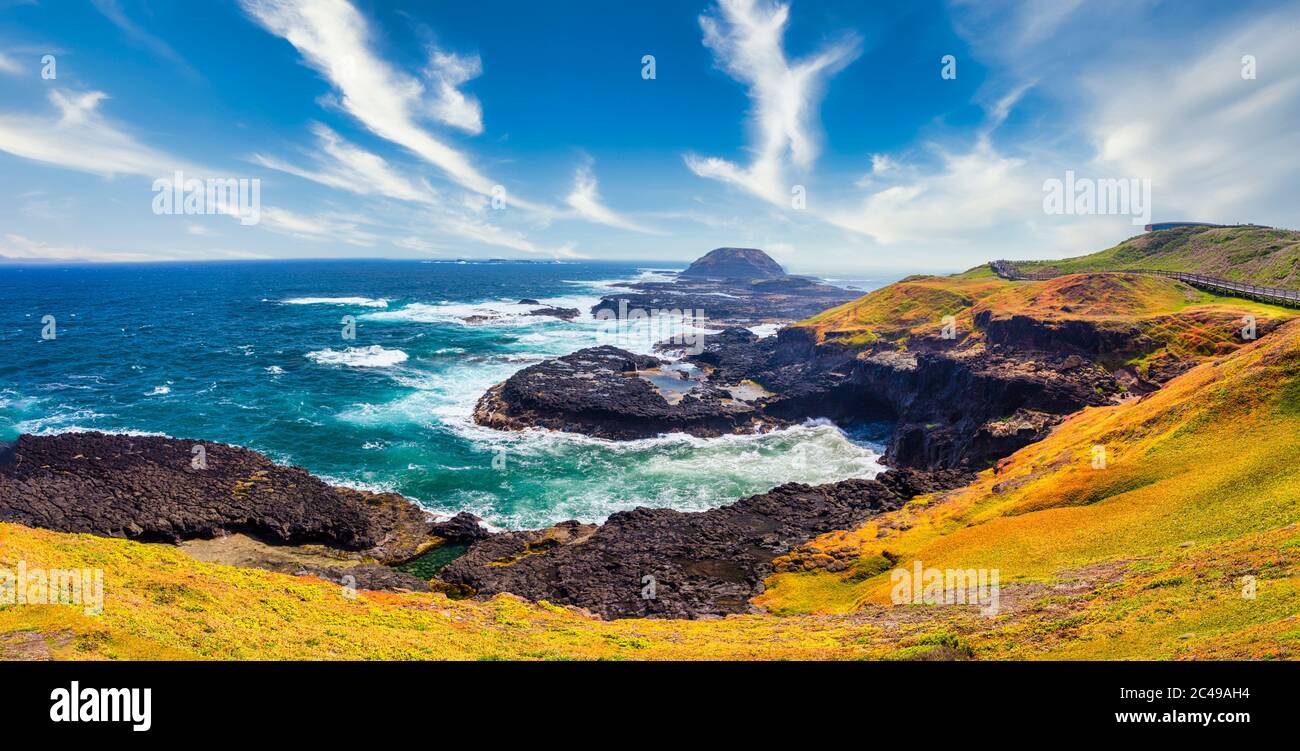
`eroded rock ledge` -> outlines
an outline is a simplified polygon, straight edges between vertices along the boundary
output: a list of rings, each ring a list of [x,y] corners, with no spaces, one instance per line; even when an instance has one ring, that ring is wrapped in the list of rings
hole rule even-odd
[[[267,561],[263,568],[311,573],[338,580],[347,572],[361,587],[427,589],[423,581],[379,565],[405,561],[446,540],[470,540],[488,534],[470,514],[437,524],[431,515],[399,494],[359,491],[330,485],[299,468],[277,465],[259,452],[220,443],[82,432],[47,436],[24,435],[0,448],[0,520],[53,530],[170,543],[243,535],[267,546],[307,546],[306,554],[292,555],[286,550],[249,553],[250,562]],[[193,449],[202,445],[206,468],[195,467]]]
[[[614,514],[602,525],[584,525],[572,520],[543,530],[502,533],[474,544],[465,555],[445,567],[438,578],[469,593],[484,595],[507,592],[531,599],[583,608],[606,618],[652,617],[685,618],[717,617],[752,611],[750,599],[763,591],[763,580],[772,573],[772,561],[815,536],[832,530],[851,528],[880,513],[896,509],[913,496],[967,484],[972,476],[959,471],[924,472],[904,470],[886,472],[873,480],[849,480],[818,486],[790,483],[719,508],[698,512],[642,508]],[[651,580],[653,576],[653,598],[647,588]]]

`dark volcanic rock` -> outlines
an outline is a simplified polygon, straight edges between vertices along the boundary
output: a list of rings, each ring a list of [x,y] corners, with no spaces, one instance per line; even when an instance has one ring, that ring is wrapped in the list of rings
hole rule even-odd
[[[708,437],[753,430],[763,417],[753,406],[731,399],[726,391],[710,383],[702,383],[670,402],[655,384],[640,375],[663,364],[658,358],[631,353],[614,347],[604,346],[584,350],[528,367],[488,391],[480,400],[473,415],[479,424],[500,429],[538,427],[580,433],[611,439],[637,439],[678,431]],[[768,420],[767,425],[782,424],[779,420]]]
[[[467,512],[460,512],[448,520],[431,525],[431,533],[452,542],[472,542],[491,536],[492,532],[485,527],[479,518]]]
[[[675,282],[646,282],[627,285],[632,291],[606,296],[591,309],[594,316],[624,319],[633,311],[642,311],[645,315],[684,313],[703,320],[705,326],[740,326],[764,323],[787,323],[803,319],[856,298],[859,293],[811,280],[792,282],[795,286],[790,288],[779,280],[754,283],[686,277],[679,277]]]
[[[713,510],[694,513],[644,508],[614,514],[600,527],[570,521],[545,530],[505,533],[477,543],[439,573],[438,580],[485,595],[507,592],[528,598],[584,608],[607,618],[646,617],[698,618],[750,612],[749,599],[762,592],[763,580],[772,573],[772,560],[820,533],[853,527],[881,512],[899,508],[913,492],[968,483],[971,476],[953,471],[927,477],[912,471],[890,472],[875,480],[850,480],[814,487],[794,482]],[[647,600],[649,578],[653,576],[654,598]]]
[[[593,315],[623,319],[636,310],[647,316],[657,312],[686,314],[707,320],[711,324],[734,325],[797,321],[856,298],[860,293],[832,286],[807,277],[787,276],[779,265],[759,249],[719,248],[701,257],[672,281],[634,283],[626,286],[632,291],[606,296],[592,308]]]
[[[753,378],[770,368],[769,360],[777,341],[775,337],[760,338],[746,328],[730,327],[717,334],[705,336],[702,351],[696,354],[688,355],[687,359],[694,363],[708,366],[713,369],[711,378],[732,383]]]
[[[1031,356],[1004,351],[978,349],[973,351],[900,353],[882,352],[855,360],[843,387],[857,391],[860,399],[882,405],[898,420],[886,455],[891,465],[928,468],[943,467],[986,468],[998,459],[1040,439],[1066,416],[1083,408],[1108,404],[1122,391],[1116,378],[1096,366],[1066,368],[1067,355]]]
[[[572,320],[576,318],[581,314],[578,308],[572,308],[545,307],[533,310],[525,314],[529,316],[542,316],[553,317],[565,320]]]
[[[691,264],[685,271],[681,272],[682,276],[706,277],[728,279],[752,280],[784,276],[786,271],[775,261],[760,249],[723,247],[712,250]]]
[[[481,400],[474,417],[482,425],[512,429],[536,426],[617,439],[641,438],[676,430],[704,437],[737,432],[753,432],[821,417],[847,424],[882,421],[895,423],[886,457],[893,467],[981,469],[1047,434],[1062,418],[1085,407],[1111,403],[1123,394],[1155,388],[1127,371],[1110,372],[1086,352],[1098,342],[1093,329],[1061,327],[1053,330],[1050,339],[1027,337],[1032,347],[979,343],[965,347],[916,338],[906,351],[887,346],[857,350],[832,342],[817,343],[811,330],[795,326],[782,329],[777,337],[760,339],[744,328],[735,327],[704,337],[702,350],[685,358],[708,372],[683,400],[670,404],[651,383],[627,371],[655,367],[659,361],[604,347],[532,366],[494,388]],[[764,390],[745,396],[735,387],[750,380]]]
[[[429,514],[398,494],[377,494],[331,486],[299,468],[279,466],[257,452],[225,444],[156,437],[136,437],[87,432],[45,436],[22,435],[12,447],[10,459],[0,467],[0,520],[67,532],[81,532],[146,541],[170,542],[242,532],[268,542],[287,544],[317,543],[388,562],[410,559],[432,540]],[[193,446],[202,446],[206,455],[206,469],[192,466]]]

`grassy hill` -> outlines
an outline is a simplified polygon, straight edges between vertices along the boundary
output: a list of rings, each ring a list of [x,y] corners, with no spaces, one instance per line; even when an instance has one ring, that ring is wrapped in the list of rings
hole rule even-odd
[[[974,304],[1014,285],[990,274],[984,277],[971,279],[957,277],[913,276],[871,292],[858,299],[830,309],[795,325],[815,331],[818,342],[831,340],[852,346],[862,346],[880,342],[902,343],[912,336],[925,335],[937,336],[944,316],[951,315],[956,319],[958,330],[971,331],[970,316]]]
[[[1053,325],[1071,321],[1085,322],[1094,328],[1125,330],[1135,349],[1104,358],[1112,368],[1132,364],[1144,371],[1151,363],[1169,359],[1193,359],[1226,354],[1242,344],[1237,334],[1246,315],[1253,316],[1263,331],[1298,314],[1293,310],[1251,301],[1217,296],[1169,278],[1138,274],[1092,273],[1073,274],[1039,282],[1010,282],[989,274],[911,277],[796,324],[814,332],[818,343],[833,342],[852,347],[905,346],[917,339],[938,341],[945,316],[953,316],[959,340],[966,344],[980,343],[984,334],[977,320],[994,321],[1020,316]]]
[[[1148,269],[1199,273],[1241,282],[1295,289],[1300,288],[1300,231],[1256,227],[1227,227],[1217,228],[1185,227],[1148,233],[1131,238],[1111,248],[1089,255],[1053,261],[1022,261],[1015,264],[1023,272],[1063,274],[1130,269]]]
[[[917,560],[942,569],[999,569],[1002,583],[1060,593],[1072,610],[1072,617],[1002,629],[950,630],[978,656],[1082,658],[1293,657],[1300,655],[1300,379],[1300,322],[1291,322],[1273,334],[1220,360],[1204,363],[1145,398],[1076,413],[1047,438],[1012,455],[964,489],[920,499],[857,530],[824,535],[779,564],[788,571],[772,578],[760,602],[778,613],[853,612],[872,607],[930,612],[936,628],[949,618],[942,606],[908,605],[891,607],[889,571]],[[1095,469],[1092,461],[1095,446],[1105,447],[1105,468]],[[1080,578],[1099,583],[1080,596],[1071,588]],[[1245,576],[1256,577],[1255,598],[1242,596]]]

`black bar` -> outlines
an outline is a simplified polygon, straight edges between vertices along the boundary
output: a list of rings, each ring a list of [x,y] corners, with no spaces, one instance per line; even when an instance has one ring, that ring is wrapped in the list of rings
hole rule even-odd
[[[205,727],[238,740],[246,721],[259,720],[256,737],[333,738],[350,727],[370,728],[381,737],[399,731],[431,732],[433,727],[476,729],[494,738],[499,731],[551,728],[561,736],[607,723],[645,730],[710,726],[732,738],[752,732],[762,736],[792,730],[806,737],[847,731],[865,743],[877,732],[904,730],[935,738],[978,731],[986,737],[1061,738],[1100,734],[1118,737],[1216,736],[1235,739],[1263,732],[1275,734],[1293,723],[1296,665],[1287,663],[1000,663],[976,662],[731,663],[56,663],[7,665],[0,693],[9,718],[50,742],[71,735],[119,735],[186,740],[206,735]],[[52,691],[87,688],[151,688],[150,730],[136,733],[129,723],[52,722]],[[1214,722],[1163,722],[1158,719],[1170,712],[1211,713]],[[1154,721],[1117,722],[1116,713],[1156,713]],[[1247,692],[1220,698],[1194,692]],[[1170,687],[1183,693],[1170,699]]]

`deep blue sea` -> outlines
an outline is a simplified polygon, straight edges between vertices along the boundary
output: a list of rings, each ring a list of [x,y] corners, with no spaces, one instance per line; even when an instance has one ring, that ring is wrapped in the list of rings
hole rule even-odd
[[[630,280],[663,278],[664,269],[613,263],[511,264],[402,261],[295,261],[143,265],[0,266],[0,438],[90,429],[223,442],[247,446],[343,485],[400,492],[441,514],[467,510],[502,528],[536,527],[571,518],[592,521],[641,505],[700,511],[788,481],[821,482],[876,474],[879,446],[851,438],[832,425],[814,423],[766,435],[702,439],[681,435],[618,443],[547,431],[499,432],[475,426],[469,415],[484,390],[531,363],[601,343],[644,352],[667,334],[661,325],[639,331],[591,318],[589,306]],[[516,304],[524,298],[583,311],[576,321],[520,315],[537,306]],[[343,338],[344,315],[356,319],[355,340]],[[54,316],[54,339],[42,338],[44,316]]]

